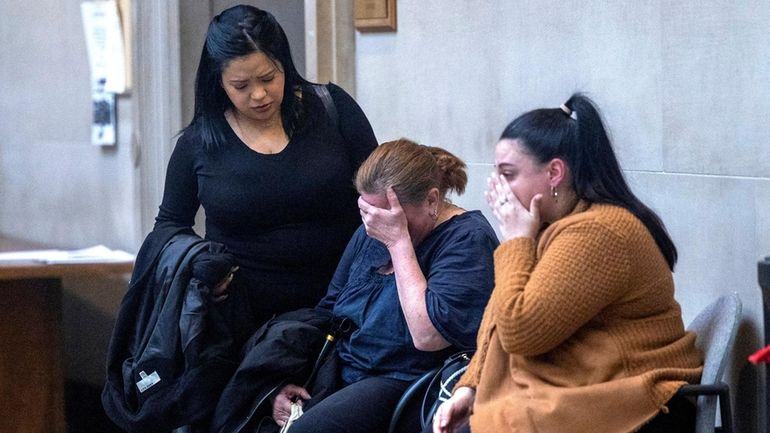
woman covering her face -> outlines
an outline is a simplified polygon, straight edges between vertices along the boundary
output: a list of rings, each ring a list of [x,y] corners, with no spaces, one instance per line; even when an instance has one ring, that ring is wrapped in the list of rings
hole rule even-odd
[[[623,177],[597,109],[589,99],[577,93],[559,108],[533,110],[517,118],[507,126],[495,148],[495,171],[489,180],[486,198],[500,225],[503,241],[495,253],[495,287],[478,333],[477,351],[450,400],[439,407],[432,426],[435,433],[470,431],[474,433],[523,432],[557,433],[688,432],[694,430],[694,406],[689,400],[674,395],[685,383],[697,383],[702,370],[702,357],[694,345],[695,336],[684,329],[680,307],[674,297],[672,271],[678,254],[659,217],[632,194]]]
[[[341,365],[341,389],[310,407],[290,428],[291,433],[312,432],[385,432],[396,404],[408,385],[426,372],[440,365],[452,352],[473,347],[478,326],[493,284],[492,254],[498,242],[493,229],[479,211],[466,211],[447,200],[449,191],[463,193],[467,180],[464,162],[441,148],[424,146],[402,139],[380,145],[363,164],[356,175],[356,186],[360,194],[358,204],[363,224],[350,240],[325,297],[318,306],[332,311],[335,317],[347,317],[355,324],[354,331],[338,341],[336,353]],[[273,399],[273,417],[280,426],[288,420],[291,401],[312,399],[307,390],[295,385],[286,385]]]

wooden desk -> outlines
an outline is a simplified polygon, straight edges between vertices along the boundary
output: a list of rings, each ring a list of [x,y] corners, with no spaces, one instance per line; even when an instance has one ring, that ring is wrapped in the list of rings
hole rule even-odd
[[[27,261],[0,262],[0,432],[19,433],[65,433],[63,347],[63,339],[61,305],[62,301],[62,278],[69,276],[77,277],[131,272],[133,263],[87,263],[50,265]],[[44,249],[40,245],[0,236],[0,252]]]

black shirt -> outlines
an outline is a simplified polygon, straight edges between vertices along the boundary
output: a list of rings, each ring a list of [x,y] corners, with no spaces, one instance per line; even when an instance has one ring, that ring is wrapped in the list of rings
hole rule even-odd
[[[324,299],[319,303],[319,307],[332,310],[335,316],[349,318],[356,326],[351,335],[340,338],[337,344],[337,353],[342,361],[341,375],[344,383],[353,383],[366,377],[377,376],[412,381],[439,364],[456,350],[475,348],[476,336],[484,310],[494,285],[494,252],[499,243],[494,230],[478,210],[454,216],[436,227],[415,248],[415,256],[427,281],[426,298],[427,315],[434,327],[452,346],[439,351],[423,351],[416,349],[400,304],[395,274],[383,275],[378,271],[392,260],[386,247],[379,241],[368,236],[362,226],[357,230],[344,253]]]
[[[277,154],[261,154],[248,148],[228,126],[226,132],[228,144],[215,152],[206,152],[200,139],[187,132],[179,138],[168,165],[164,196],[156,221],[155,230],[171,225],[191,227],[197,210],[202,204],[206,217],[206,238],[224,244],[235,257],[240,268],[231,286],[231,302],[247,304],[233,306],[240,310],[246,309],[253,326],[257,326],[275,314],[315,305],[324,294],[345,246],[360,222],[353,179],[356,170],[377,144],[372,128],[358,104],[341,88],[330,83],[329,89],[338,114],[338,125],[334,124],[321,101],[312,90],[302,92],[307,125],[293,134],[285,148]]]

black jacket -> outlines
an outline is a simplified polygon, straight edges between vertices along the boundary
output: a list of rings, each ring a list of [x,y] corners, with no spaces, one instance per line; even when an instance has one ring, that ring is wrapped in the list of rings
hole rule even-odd
[[[177,427],[195,423],[210,415],[221,392],[237,366],[237,355],[234,351],[231,333],[208,299],[209,287],[200,280],[191,276],[191,270],[197,260],[204,256],[218,258],[226,254],[223,245],[204,240],[185,230],[167,230],[150,233],[140,250],[128,290],[122,302],[108,351],[107,366],[107,381],[102,393],[102,401],[106,414],[121,428],[127,431],[144,433],[169,431]],[[231,264],[224,260],[223,269],[228,272]]]
[[[336,338],[349,331],[349,321],[334,319],[328,310],[307,308],[283,314],[269,321],[257,330],[245,345],[243,358],[238,369],[223,391],[213,416],[210,433],[276,432],[280,429],[271,418],[272,406],[268,397],[287,383],[305,386],[313,398],[304,404],[305,411],[338,389],[337,357],[333,350],[333,342],[326,337]]]

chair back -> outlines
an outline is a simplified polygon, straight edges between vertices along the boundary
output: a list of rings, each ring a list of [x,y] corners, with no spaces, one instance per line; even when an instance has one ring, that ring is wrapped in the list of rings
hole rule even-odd
[[[733,346],[741,313],[742,305],[737,293],[720,297],[697,315],[687,328],[696,334],[696,345],[704,355],[704,367],[700,385],[717,385],[721,382],[728,358]],[[696,421],[696,433],[713,433],[715,429],[716,410],[718,395],[702,395],[697,398]],[[722,420],[723,426],[727,423],[732,424],[732,420]]]

